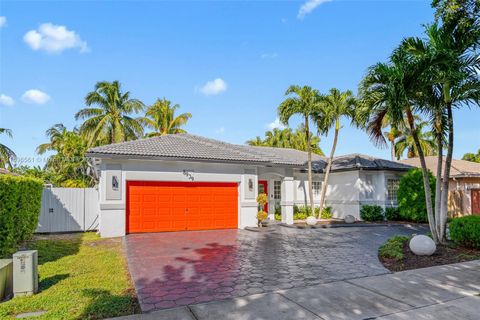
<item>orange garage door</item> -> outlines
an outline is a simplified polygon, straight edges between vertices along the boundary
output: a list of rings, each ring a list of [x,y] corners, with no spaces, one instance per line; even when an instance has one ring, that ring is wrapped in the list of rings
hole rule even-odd
[[[238,228],[238,188],[236,183],[177,182],[127,181],[127,233],[194,230]]]

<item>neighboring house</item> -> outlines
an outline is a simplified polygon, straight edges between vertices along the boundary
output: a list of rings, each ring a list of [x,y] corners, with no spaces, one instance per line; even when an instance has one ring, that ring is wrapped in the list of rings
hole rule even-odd
[[[236,145],[189,134],[176,134],[97,147],[88,151],[87,155],[99,171],[100,213],[100,232],[103,237],[121,236],[127,233],[232,228],[242,228],[256,225],[257,204],[256,199],[259,192],[266,192],[269,198],[268,211],[271,219],[276,208],[280,208],[283,223],[293,224],[293,205],[308,205],[307,152],[290,149]],[[410,166],[389,161],[356,154],[337,157],[334,162],[327,192],[326,205],[331,206],[335,217],[341,218],[348,214],[358,217],[361,204],[395,205],[399,178]],[[313,179],[315,202],[318,206],[324,169],[326,164],[325,158],[313,154],[315,173]]]
[[[480,163],[453,159],[451,169],[449,187],[450,192],[449,197],[449,214],[454,217],[473,214],[480,215]],[[425,157],[427,168],[436,176],[438,157],[434,156]],[[420,162],[418,158],[412,158],[399,161],[401,163],[419,167],[421,167]],[[445,168],[445,157],[443,160],[443,168]]]

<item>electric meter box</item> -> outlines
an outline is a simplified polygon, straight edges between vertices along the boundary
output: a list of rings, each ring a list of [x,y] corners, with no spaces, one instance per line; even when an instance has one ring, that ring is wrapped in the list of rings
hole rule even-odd
[[[31,250],[27,251],[20,251],[16,252],[13,256],[13,291],[15,297],[20,296],[31,295],[37,293],[38,289],[38,254],[37,250]]]

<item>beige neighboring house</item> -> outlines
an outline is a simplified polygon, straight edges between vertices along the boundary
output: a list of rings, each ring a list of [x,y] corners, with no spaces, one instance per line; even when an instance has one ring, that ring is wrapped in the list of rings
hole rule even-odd
[[[450,191],[449,198],[449,209],[450,215],[454,217],[466,215],[480,215],[480,163],[454,159],[452,162],[449,187]],[[438,158],[435,156],[426,157],[426,164],[429,170],[435,175],[437,168]],[[400,160],[399,162],[413,166],[420,167],[420,162],[418,158],[412,158],[410,159]],[[443,163],[443,167],[445,167],[445,157]]]
[[[18,174],[11,172],[9,170],[2,168],[0,168],[0,175],[3,174],[7,175],[11,175],[18,176]]]

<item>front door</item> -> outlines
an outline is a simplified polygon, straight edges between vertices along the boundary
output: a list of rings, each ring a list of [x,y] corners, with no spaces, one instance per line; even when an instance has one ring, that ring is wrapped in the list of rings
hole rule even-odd
[[[475,189],[477,190],[471,190],[471,195],[472,213],[474,215],[480,215],[480,189]]]
[[[265,180],[259,180],[258,183],[258,194],[266,193],[268,199],[268,182]],[[264,211],[268,213],[268,203],[264,205]]]

